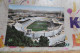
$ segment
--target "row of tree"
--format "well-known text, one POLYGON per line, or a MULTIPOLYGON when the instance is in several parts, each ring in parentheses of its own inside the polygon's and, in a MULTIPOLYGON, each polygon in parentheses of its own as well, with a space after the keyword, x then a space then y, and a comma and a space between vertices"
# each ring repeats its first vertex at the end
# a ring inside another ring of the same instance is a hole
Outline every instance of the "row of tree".
MULTIPOLYGON (((15 27, 13 27, 7 26, 7 31, 6 35, 5 44, 7 46, 20 46, 33 47, 48 47, 49 45, 49 39, 47 37, 43 36, 41 36, 39 42, 35 41, 33 42, 31 38, 26 36, 24 36, 24 33, 16 30, 15 27)), ((53 47, 64 47, 65 45, 65 41, 64 43, 57 44, 53 47)))

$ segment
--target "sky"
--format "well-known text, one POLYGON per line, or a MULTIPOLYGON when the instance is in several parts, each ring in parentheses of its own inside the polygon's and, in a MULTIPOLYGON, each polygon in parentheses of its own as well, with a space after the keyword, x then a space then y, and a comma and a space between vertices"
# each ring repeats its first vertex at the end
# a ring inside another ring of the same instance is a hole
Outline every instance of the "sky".
POLYGON ((11 9, 15 9, 13 10, 17 9, 28 10, 33 10, 46 11, 64 11, 64 8, 62 7, 53 7, 41 6, 35 6, 23 5, 9 5, 10 10, 11 9))

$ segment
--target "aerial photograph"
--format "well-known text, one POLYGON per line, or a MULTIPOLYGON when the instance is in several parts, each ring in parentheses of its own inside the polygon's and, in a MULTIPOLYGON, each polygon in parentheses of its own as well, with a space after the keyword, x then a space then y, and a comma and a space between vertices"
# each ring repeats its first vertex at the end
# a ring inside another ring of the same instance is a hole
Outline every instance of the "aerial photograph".
POLYGON ((33 47, 65 47, 65 38, 66 36, 64 32, 64 8, 60 7, 53 7, 39 6, 35 6, 19 5, 9 5, 8 14, 8 20, 6 34, 5 45, 8 46, 18 46, 33 47))

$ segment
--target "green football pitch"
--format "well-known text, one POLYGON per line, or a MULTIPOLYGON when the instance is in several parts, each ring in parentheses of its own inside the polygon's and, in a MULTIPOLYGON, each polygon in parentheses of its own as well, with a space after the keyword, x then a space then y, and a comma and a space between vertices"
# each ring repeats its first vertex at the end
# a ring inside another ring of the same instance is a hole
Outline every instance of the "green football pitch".
POLYGON ((32 31, 38 31, 47 30, 48 24, 46 21, 35 21, 35 22, 28 26, 27 29, 32 29, 32 31))

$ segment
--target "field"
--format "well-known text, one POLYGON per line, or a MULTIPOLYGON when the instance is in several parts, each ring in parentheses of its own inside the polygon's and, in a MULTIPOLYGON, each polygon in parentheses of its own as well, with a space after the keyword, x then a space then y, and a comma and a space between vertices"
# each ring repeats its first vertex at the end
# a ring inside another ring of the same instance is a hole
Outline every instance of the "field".
POLYGON ((43 21, 35 21, 35 22, 28 26, 27 29, 32 29, 32 31, 38 31, 47 30, 48 24, 47 22, 43 21))

